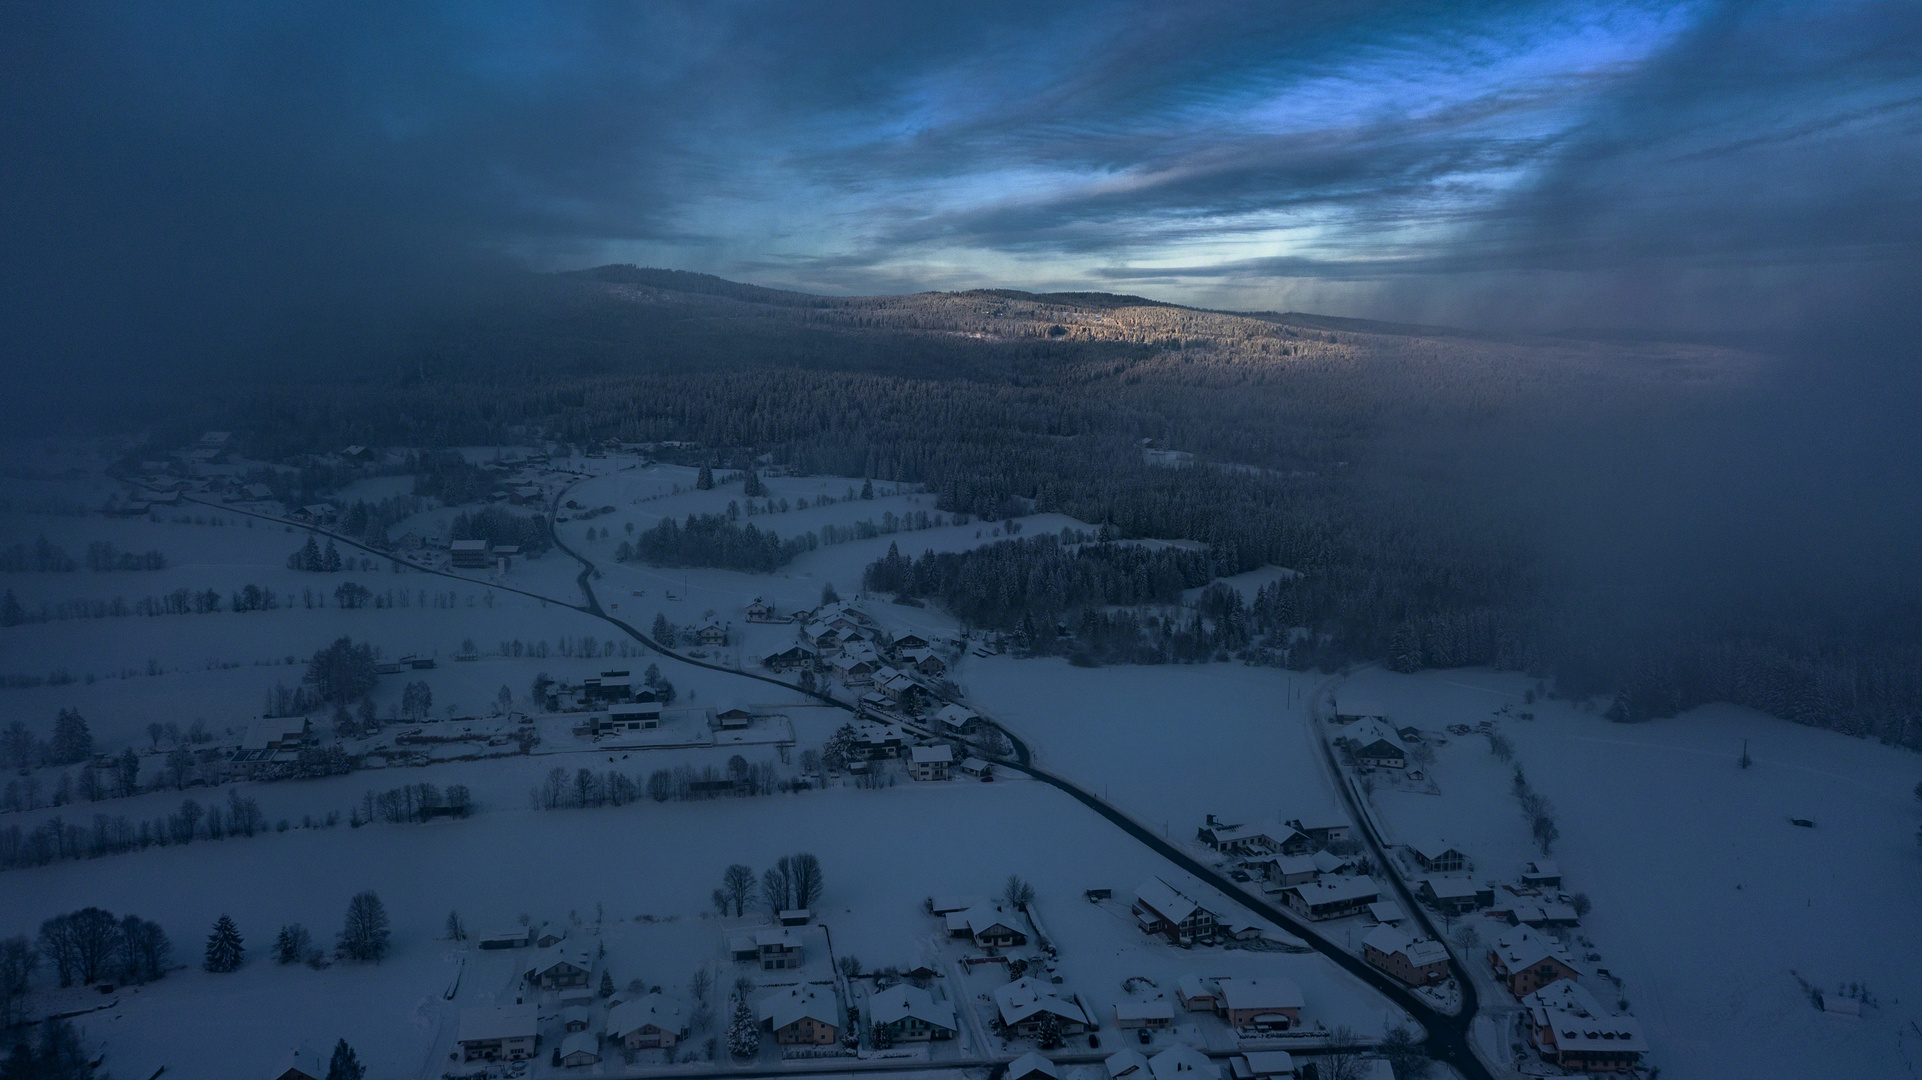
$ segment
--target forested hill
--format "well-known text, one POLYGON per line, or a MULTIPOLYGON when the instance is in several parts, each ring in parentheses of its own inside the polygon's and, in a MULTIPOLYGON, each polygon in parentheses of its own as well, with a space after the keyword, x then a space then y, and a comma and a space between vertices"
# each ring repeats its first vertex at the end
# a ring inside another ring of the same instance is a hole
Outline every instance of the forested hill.
POLYGON ((1132 297, 991 290, 870 297, 810 296, 671 271, 618 267, 541 278, 517 295, 418 332, 401 352, 280 377, 156 429, 155 446, 178 445, 208 428, 234 429, 253 455, 277 458, 351 445, 432 447, 548 440, 697 443, 705 461, 737 466, 764 455, 793 470, 926 483, 944 510, 994 518, 1038 510, 1064 512, 1124 536, 1198 540, 1226 572, 1272 563, 1304 572, 1276 607, 1314 631, 1325 662, 1374 657, 1405 667, 1490 664, 1554 675, 1568 692, 1613 694, 1624 716, 1658 715, 1714 698, 1909 742, 1922 742, 1922 617, 1894 591, 1849 598, 1846 626, 1830 618, 1836 595, 1794 596, 1799 578, 1750 576, 1732 583, 1669 553, 1659 575, 1635 564, 1641 536, 1666 534, 1642 487, 1703 448, 1689 437, 1765 376, 1770 360, 1713 344, 1490 336, 1290 314, 1211 312, 1132 297), (1660 456, 1633 456, 1663 432, 1669 441, 1660 456), (1150 458, 1147 447, 1188 452, 1193 458, 1150 458))

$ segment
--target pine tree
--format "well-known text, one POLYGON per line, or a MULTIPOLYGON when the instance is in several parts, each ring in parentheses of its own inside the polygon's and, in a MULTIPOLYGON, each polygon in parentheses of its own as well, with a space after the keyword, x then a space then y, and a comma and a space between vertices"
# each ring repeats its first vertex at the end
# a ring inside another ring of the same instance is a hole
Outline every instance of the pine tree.
POLYGON ((225 973, 235 971, 241 964, 244 951, 242 937, 235 923, 230 916, 223 914, 217 921, 208 939, 203 964, 205 970, 212 973, 225 973))
POLYGON ((325 1080, 363 1080, 367 1068, 360 1064, 356 1053, 343 1038, 338 1041, 333 1051, 325 1080))
POLYGON ((704 463, 700 466, 695 487, 699 490, 711 490, 714 486, 714 481, 712 471, 709 465, 704 463))
POLYGON ((461 941, 466 939, 466 933, 457 911, 450 911, 446 923, 446 937, 453 941, 461 941))
POLYGON ((602 973, 598 991, 599 997, 606 999, 611 997, 615 992, 616 988, 609 971, 604 968, 602 973))
POLYGON ((330 538, 322 557, 321 569, 326 572, 339 572, 342 568, 342 559, 334 541, 330 538))
POLYGON ((760 1052, 760 1028, 744 996, 737 998, 734 1012, 727 1033, 728 1048, 731 1055, 741 1059, 752 1058, 760 1052))

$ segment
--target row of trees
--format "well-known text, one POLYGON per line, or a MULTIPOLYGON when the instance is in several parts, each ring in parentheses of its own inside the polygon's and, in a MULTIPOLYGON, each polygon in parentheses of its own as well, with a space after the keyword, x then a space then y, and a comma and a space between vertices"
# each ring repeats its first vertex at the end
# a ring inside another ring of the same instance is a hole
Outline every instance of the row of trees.
POLYGON ((94 814, 91 824, 71 823, 56 815, 27 830, 16 824, 0 829, 0 869, 35 867, 61 861, 101 857, 159 846, 187 844, 199 840, 220 840, 232 837, 250 837, 267 830, 266 822, 256 800, 230 790, 226 804, 185 799, 173 813, 137 822, 124 815, 94 814))
POLYGON ((783 778, 773 761, 750 763, 740 754, 733 755, 724 769, 711 765, 700 766, 682 765, 631 776, 618 770, 597 771, 583 767, 571 773, 563 767, 553 767, 530 792, 530 804, 537 809, 589 808, 610 805, 618 807, 646 799, 656 802, 738 796, 752 797, 797 790, 796 782, 783 778))
MULTIPOLYGON (((49 572, 76 572, 81 564, 44 535, 37 538, 31 546, 17 542, 0 549, 0 573, 49 572)), ((89 543, 84 563, 89 570, 98 572, 160 570, 167 566, 165 555, 153 549, 140 553, 121 551, 112 542, 96 540, 89 543)))
POLYGON ((94 751, 94 741, 84 717, 74 708, 61 708, 57 713, 49 736, 44 742, 39 740, 22 720, 14 719, 0 734, 0 762, 9 768, 24 770, 39 765, 68 765, 90 760, 94 751))
POLYGON ((615 553, 621 561, 639 561, 661 566, 690 567, 703 566, 757 572, 770 572, 818 546, 812 533, 804 533, 784 542, 773 530, 763 531, 752 523, 740 527, 723 514, 690 515, 682 522, 669 517, 637 535, 632 543, 624 540, 615 553))
MULTIPOLYGON (((818 859, 809 852, 782 857, 758 878, 758 893, 760 901, 770 913, 811 908, 820 899, 824 885, 824 876, 818 859)), ((711 898, 719 914, 740 917, 756 895, 757 879, 752 868, 744 864, 731 864, 723 873, 721 886, 713 891, 711 898)))

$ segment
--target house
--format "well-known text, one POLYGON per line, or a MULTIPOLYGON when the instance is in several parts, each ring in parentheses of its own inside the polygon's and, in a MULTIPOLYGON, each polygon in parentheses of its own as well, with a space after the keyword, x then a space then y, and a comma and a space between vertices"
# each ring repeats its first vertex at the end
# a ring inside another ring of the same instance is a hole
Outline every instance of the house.
POLYGON ((1195 974, 1189 973, 1180 977, 1177 984, 1177 998, 1184 1009, 1193 1012, 1215 1012, 1220 1004, 1220 990, 1214 982, 1206 980, 1195 974))
POLYGON ((540 948, 549 948, 566 940, 566 929, 562 926, 551 924, 546 924, 539 930, 534 932, 532 936, 533 943, 540 948))
POLYGON ((491 554, 489 542, 484 539, 458 539, 450 542, 449 547, 450 560, 453 566, 464 568, 488 568, 491 564, 491 554))
POLYGON ((1038 1035, 1046 1019, 1052 1017, 1063 1035, 1075 1035, 1087 1030, 1088 1019, 1081 1006, 1072 1000, 1059 996, 1055 986, 1030 977, 1024 977, 995 989, 991 994, 1004 1028, 1020 1036, 1031 1037, 1038 1035))
POLYGON ((776 920, 782 927, 799 927, 808 925, 812 918, 812 910, 804 908, 797 908, 793 909, 783 909, 776 914, 776 920))
POLYGON ((462 1053, 462 1060, 510 1061, 527 1059, 534 1056, 538 1043, 538 1020, 535 1007, 530 1005, 488 1008, 482 1007, 463 1009, 457 1031, 456 1042, 462 1053))
POLYGON ((1217 916, 1180 892, 1159 877, 1155 877, 1137 888, 1133 911, 1143 933, 1164 934, 1177 944, 1190 945, 1196 941, 1213 939, 1218 923, 1217 916))
POLYGON ((1123 1049, 1104 1060, 1104 1068, 1109 1080, 1141 1080, 1148 1075, 1148 1059, 1134 1049, 1123 1049))
POLYGON ((776 1042, 782 1045, 832 1045, 838 1041, 842 1019, 841 1011, 831 991, 811 984, 803 984, 773 993, 762 999, 759 1006, 759 1017, 762 1023, 772 1031, 776 1042))
POLYGON ((729 950, 732 958, 738 962, 755 962, 765 971, 794 969, 802 966, 804 951, 799 937, 789 928, 769 927, 730 935, 729 950))
POLYGON ((1231 1075, 1234 1080, 1292 1080, 1298 1073, 1291 1054, 1285 1051, 1251 1051, 1237 1056, 1231 1060, 1231 1075))
POLYGON ((1165 997, 1159 996, 1146 1000, 1128 1000, 1119 1002, 1114 1006, 1117 1026, 1123 1029, 1166 1029, 1172 1027, 1175 1014, 1175 1004, 1165 997))
POLYGON ((1490 952, 1491 965, 1496 975, 1519 999, 1557 980, 1573 980, 1582 974, 1559 944, 1526 928, 1518 927, 1499 937, 1490 952))
POLYGON ((1369 915, 1379 924, 1392 925, 1398 925, 1407 920, 1407 915, 1399 903, 1392 901, 1379 901, 1368 906, 1369 915))
POLYGON ((948 912, 945 918, 950 936, 971 938, 976 946, 983 949, 1016 947, 1027 944, 1027 936, 1018 927, 1018 918, 996 902, 979 902, 963 910, 948 912))
POLYGON ((779 672, 810 669, 817 663, 818 655, 814 652, 799 645, 765 657, 762 662, 768 669, 779 672))
POLYGON ((839 650, 841 643, 841 633, 823 622, 811 622, 804 625, 798 635, 802 643, 813 648, 823 654, 830 654, 839 650))
POLYGON ((596 721, 596 734, 603 735, 621 731, 651 730, 660 727, 661 709, 659 703, 652 700, 653 694, 644 692, 643 696, 648 697, 649 701, 620 702, 610 705, 608 715, 596 721))
POLYGON ((928 649, 931 643, 919 635, 911 632, 893 639, 892 648, 903 652, 928 649))
POLYGON ((896 1043, 954 1039, 958 1030, 955 1008, 950 1002, 934 1000, 932 994, 909 983, 900 983, 883 991, 879 991, 869 997, 869 1014, 871 1027, 886 1030, 896 1043))
POLYGON ((728 632, 718 624, 710 623, 703 626, 696 631, 696 636, 699 644, 705 647, 716 647, 725 646, 728 642, 728 632))
POLYGON ((1310 855, 1319 873, 1324 875, 1349 873, 1356 867, 1352 859, 1338 855, 1326 850, 1317 850, 1310 855))
POLYGON ((1308 838, 1296 830, 1275 821, 1249 825, 1230 825, 1219 822, 1211 813, 1197 835, 1198 841, 1226 855, 1243 858, 1285 853, 1296 854, 1306 852, 1309 847, 1308 838))
POLYGON ((600 1063, 598 1036, 590 1032, 582 1031, 564 1036, 558 1048, 561 1064, 567 1067, 577 1067, 600 1063))
POLYGON ((750 621, 775 621, 774 608, 764 598, 757 596, 747 604, 744 613, 746 618, 750 621))
POLYGON ((992 780, 994 767, 993 763, 978 757, 969 757, 962 760, 956 767, 962 774, 984 780, 992 780))
POLYGON ((1346 820, 1326 813, 1320 813, 1288 820, 1284 823, 1307 836, 1312 844, 1321 847, 1348 840, 1351 835, 1351 826, 1346 820))
POLYGON ((921 675, 931 678, 938 678, 944 676, 948 669, 946 662, 928 648, 907 649, 900 653, 902 662, 921 675))
POLYGON ((541 961, 527 971, 526 980, 544 990, 555 990, 588 987, 591 970, 591 958, 585 949, 566 949, 558 956, 541 961))
POLYGON ((901 755, 906 743, 906 736, 900 728, 891 725, 867 722, 853 724, 854 734, 851 756, 874 760, 897 757, 901 755))
POLYGON ((1009 1066, 1004 1080, 1061 1080, 1061 1073, 1056 1065, 1036 1052, 1030 1051, 1017 1058, 1009 1066))
POLYGON ((654 700, 654 694, 644 689, 637 693, 634 680, 629 670, 603 671, 598 676, 584 678, 578 695, 582 701, 589 704, 626 702, 644 699, 650 701, 654 700))
POLYGON ((748 710, 735 705, 718 709, 712 715, 710 721, 712 727, 721 730, 740 730, 750 726, 754 715, 748 710))
POLYGON ((562 1011, 563 1032, 570 1033, 586 1031, 590 1025, 590 1011, 589 1006, 582 1004, 566 1006, 562 1011))
POLYGON ((1321 872, 1314 858, 1307 854, 1276 856, 1259 863, 1265 880, 1276 886, 1284 887, 1315 881, 1321 872))
POLYGON ((1415 862, 1424 872, 1433 874, 1452 873, 1461 873, 1472 869, 1472 864, 1465 854, 1445 840, 1432 840, 1408 844, 1407 850, 1415 862))
POLYGON ((1304 917, 1317 921, 1355 914, 1380 899, 1379 889, 1369 876, 1328 878, 1289 887, 1283 891, 1283 898, 1288 907, 1304 917))
POLYGON ((1214 981, 1221 992, 1217 1010, 1235 1030, 1286 1031, 1298 1026, 1300 1014, 1304 1002, 1300 987, 1291 980, 1277 976, 1264 976, 1260 978, 1221 978, 1214 981))
POLYGON ((514 927, 509 929, 492 931, 481 935, 476 939, 479 949, 488 950, 529 947, 533 941, 530 929, 525 927, 514 927))
POLYGON ((1334 710, 1334 717, 1337 723, 1346 724, 1367 720, 1385 723, 1387 718, 1386 714, 1379 702, 1366 698, 1349 698, 1344 696, 1337 699, 1334 710))
POLYGON ((330 1058, 322 1055, 318 1049, 310 1045, 302 1045, 282 1058, 268 1075, 275 1080, 319 1080, 329 1074, 330 1058))
POLYGON ((931 746, 915 746, 910 751, 909 774, 912 779, 919 781, 947 780, 953 761, 952 748, 945 744, 931 746))
POLYGON ((1557 863, 1549 859, 1539 859, 1530 862, 1521 876, 1521 881, 1524 886, 1536 888, 1560 888, 1562 884, 1562 876, 1557 863))
POLYGON ((1393 926, 1384 924, 1377 927, 1363 939, 1364 961, 1414 987, 1439 982, 1447 977, 1449 958, 1444 945, 1432 939, 1419 938, 1393 926))
POLYGON ((680 1002, 659 993, 652 993, 642 997, 617 1004, 609 1012, 604 1034, 628 1050, 652 1048, 671 1048, 688 1035, 686 1013, 680 1002))
POLYGON ((1187 1043, 1176 1042, 1148 1059, 1148 1070, 1152 1080, 1221 1080, 1221 1069, 1203 1053, 1187 1043))
POLYGON ((1531 1040, 1545 1060, 1566 1069, 1594 1072, 1634 1070, 1649 1047, 1634 1017, 1609 1015, 1588 991, 1575 982, 1561 979, 1523 997, 1531 1040))
POLYGON ((1467 914, 1482 906, 1480 897, 1487 894, 1492 902, 1492 892, 1486 893, 1478 889, 1474 882, 1464 877, 1437 876, 1422 879, 1418 890, 1422 900, 1442 912, 1454 915, 1467 914))
POLYGON ((906 673, 896 671, 890 674, 885 672, 877 672, 875 681, 879 691, 888 701, 898 704, 906 704, 917 699, 925 699, 928 695, 927 690, 906 673))
POLYGON ((957 704, 949 704, 933 714, 932 720, 943 728, 953 733, 963 731, 969 723, 978 719, 975 713, 957 704))
POLYGON ((1402 769, 1406 768, 1406 752, 1395 732, 1377 720, 1357 720, 1352 728, 1341 737, 1350 747, 1356 764, 1360 766, 1402 769))
POLYGON ((847 685, 864 685, 872 681, 873 674, 880 668, 880 661, 870 649, 844 654, 835 658, 830 665, 832 672, 847 685))

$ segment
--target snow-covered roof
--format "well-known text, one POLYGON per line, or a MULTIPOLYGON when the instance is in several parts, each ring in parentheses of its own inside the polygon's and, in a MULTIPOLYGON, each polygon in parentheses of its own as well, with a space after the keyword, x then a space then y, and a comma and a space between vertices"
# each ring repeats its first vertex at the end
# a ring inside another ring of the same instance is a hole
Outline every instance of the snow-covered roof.
POLYGON ((978 715, 960 705, 950 703, 935 713, 934 718, 947 726, 957 728, 976 718, 978 715))
POLYGON ((1343 736, 1351 739, 1364 748, 1372 747, 1377 743, 1386 743, 1397 754, 1405 753, 1400 743, 1398 734, 1378 720, 1365 719, 1355 722, 1343 736))
POLYGON ((1172 1020, 1174 1013, 1173 1004, 1165 998, 1158 997, 1147 1000, 1125 1000, 1116 1003, 1115 1008, 1117 1019, 1122 1021, 1133 1020, 1172 1020))
POLYGON ((1648 1047, 1638 1022, 1631 1016, 1617 1016, 1607 1013, 1587 990, 1570 980, 1558 980, 1522 998, 1521 1003, 1528 1009, 1531 1023, 1538 1029, 1546 1028, 1552 1031, 1555 1046, 1560 1052, 1577 1051, 1647 1052, 1648 1047))
POLYGON ((980 902, 967 909, 949 913, 947 920, 951 932, 957 930, 965 930, 972 935, 979 935, 997 926, 1018 932, 1015 919, 1001 904, 992 902, 980 902))
POLYGON ((811 984, 802 984, 770 994, 762 999, 759 1005, 759 1016, 777 1031, 803 1019, 810 1019, 838 1030, 841 1025, 838 1007, 832 995, 811 984))
POLYGON ((1088 1019, 1080 1006, 1071 1000, 1058 996, 1051 984, 1042 983, 1032 977, 1024 977, 995 989, 992 994, 1004 1024, 1012 1026, 1045 1012, 1049 1012, 1086 1025, 1088 1019))
POLYGON ((930 898, 931 911, 935 914, 942 915, 958 911, 964 911, 983 901, 978 897, 967 897, 951 895, 938 895, 930 898))
POLYGON ((1384 924, 1377 927, 1364 937, 1363 944, 1386 954, 1402 953, 1412 966, 1421 967, 1438 962, 1445 963, 1448 958, 1447 950, 1440 942, 1427 938, 1419 938, 1397 927, 1384 924))
POLYGON ((930 746, 916 746, 911 748, 911 760, 917 764, 933 764, 937 763, 950 764, 953 760, 952 748, 946 744, 930 746))
POLYGON ((1314 855, 1304 854, 1291 856, 1278 856, 1266 861, 1272 863, 1280 875, 1289 876, 1307 873, 1320 873, 1322 869, 1314 855))
POLYGON ((1241 1059, 1247 1064, 1249 1074, 1258 1077, 1283 1075, 1293 1075, 1296 1071, 1292 1056, 1288 1051, 1248 1051, 1241 1055, 1241 1059))
POLYGON ((1379 901, 1369 906, 1369 912, 1378 922, 1388 924, 1397 923, 1407 920, 1407 915, 1399 903, 1395 901, 1379 901))
POLYGON ((1136 899, 1170 922, 1179 924, 1199 910, 1200 905, 1157 876, 1137 888, 1136 899))
POLYGON ((563 1061, 580 1053, 588 1053, 598 1060, 599 1056, 599 1037, 590 1031, 581 1031, 566 1035, 561 1041, 558 1048, 563 1061))
POLYGON ((1051 1061, 1036 1052, 1030 1051, 1017 1058, 1010 1064, 1007 1074, 1008 1080, 1018 1080, 1037 1072, 1059 1080, 1060 1074, 1058 1067, 1051 1061))
POLYGON ((869 1011, 873 1023, 891 1024, 911 1017, 929 1025, 957 1031, 955 1008, 951 1002, 935 1000, 930 992, 906 983, 901 983, 869 996, 869 1011))
POLYGON ((457 1033, 457 1042, 470 1042, 500 1039, 531 1038, 538 1033, 538 1020, 535 1007, 531 1005, 468 1008, 463 1010, 457 1033))
POLYGON ((679 1001, 659 993, 652 993, 637 999, 620 1003, 610 1010, 604 1032, 610 1037, 623 1038, 632 1033, 651 1026, 661 1031, 679 1033, 685 1026, 685 1009, 679 1001))
POLYGON ((1298 984, 1284 977, 1276 976, 1264 976, 1260 978, 1222 978, 1215 980, 1221 991, 1221 999, 1225 1007, 1232 1010, 1271 1009, 1300 1009, 1304 1002, 1302 991, 1298 984))
POLYGON ((1188 999, 1205 998, 1214 998, 1219 996, 1219 989, 1213 982, 1206 980, 1193 972, 1181 976, 1178 981, 1178 990, 1183 997, 1188 999))
POLYGON ((1379 888, 1369 876, 1326 878, 1289 887, 1286 891, 1296 892, 1309 905, 1349 902, 1379 896, 1379 888))
POLYGON ((1326 874, 1338 873, 1344 868, 1352 865, 1352 860, 1346 858, 1324 850, 1318 850, 1308 855, 1318 872, 1326 874))
POLYGON ((1411 851, 1425 860, 1431 861, 1449 854, 1466 856, 1461 849, 1444 838, 1431 838, 1410 842, 1407 846, 1411 851))
POLYGON ((1494 951, 1505 970, 1512 973, 1524 970, 1549 960, 1553 960, 1580 974, 1583 970, 1577 966, 1558 943, 1523 927, 1515 927, 1497 938, 1494 951))
POLYGON ((1438 875, 1424 878, 1423 882, 1438 899, 1449 899, 1453 900, 1472 899, 1478 890, 1473 881, 1465 877, 1438 875))
POLYGON ((1138 1077, 1149 1067, 1147 1058, 1131 1047, 1117 1052, 1106 1059, 1104 1065, 1110 1080, 1123 1080, 1131 1075, 1138 1077))
POLYGON ((1154 1080, 1218 1080, 1221 1069, 1200 1051, 1185 1043, 1177 1042, 1149 1058, 1149 1070, 1154 1080))

